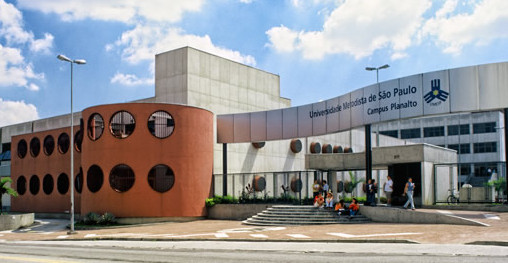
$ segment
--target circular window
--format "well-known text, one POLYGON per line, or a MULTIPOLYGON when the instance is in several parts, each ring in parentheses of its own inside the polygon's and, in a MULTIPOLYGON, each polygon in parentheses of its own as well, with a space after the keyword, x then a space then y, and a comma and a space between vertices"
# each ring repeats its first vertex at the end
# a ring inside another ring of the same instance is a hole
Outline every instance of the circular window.
POLYGON ((87 176, 87 186, 89 190, 93 193, 98 192, 101 188, 103 184, 103 177, 104 177, 102 169, 98 166, 97 165, 93 165, 88 169, 87 176))
POLYGON ((39 191, 40 187, 40 181, 37 175, 32 175, 32 177, 30 179, 30 183, 29 187, 30 191, 33 195, 37 195, 39 191))
POLYGON ((133 185, 135 180, 135 176, 133 170, 128 166, 124 164, 121 164, 116 166, 111 170, 109 179, 110 185, 115 191, 120 192, 125 192, 129 190, 133 185))
POLYGON ((134 118, 129 112, 125 111, 120 111, 116 113, 115 113, 111 119, 110 122, 109 126, 111 134, 115 137, 118 138, 122 139, 127 137, 132 134, 135 128, 135 122, 134 118))
POLYGON ((43 189, 44 193, 48 195, 52 193, 54 186, 54 182, 53 178, 50 174, 46 174, 43 179, 43 189))
POLYGON ((26 178, 24 176, 20 176, 17 180, 16 185, 16 191, 17 191, 19 195, 24 195, 26 193, 27 187, 26 182, 27 184, 26 178))
POLYGON ((83 134, 82 130, 78 130, 80 131, 76 132, 74 139, 74 148, 75 148, 77 152, 81 152, 82 143, 83 139, 83 134))
POLYGON ((64 154, 68 151, 70 143, 70 139, 68 134, 66 133, 61 133, 58 138, 58 151, 63 154, 64 154))
POLYGON ((95 141, 100 138, 103 133, 104 127, 104 122, 103 118, 100 114, 96 113, 94 113, 89 117, 87 125, 88 133, 88 137, 93 141, 95 141))
POLYGON ((148 124, 148 129, 150 133, 154 136, 158 138, 165 138, 169 136, 173 133, 174 129, 174 120, 172 116, 168 113, 164 111, 156 111, 149 117, 148 124))
POLYGON ((77 192, 80 193, 82 192, 83 184, 83 171, 81 167, 80 166, 79 172, 76 176, 74 186, 77 192))
POLYGON ((30 153, 33 157, 37 157, 40 152, 41 146, 40 144, 40 140, 36 137, 34 137, 30 142, 30 153))
POLYGON ((168 191, 172 188, 174 184, 175 178, 174 174, 171 168, 164 164, 160 164, 155 166, 149 171, 148 178, 148 182, 152 189, 158 192, 162 193, 168 191))
POLYGON ((23 139, 18 142, 17 152, 18 156, 18 157, 22 159, 26 156, 28 148, 27 142, 23 139))
POLYGON ((62 173, 58 176, 57 183, 57 188, 59 193, 61 194, 65 194, 68 192, 69 188, 69 178, 67 174, 63 173, 62 173))
POLYGON ((52 154, 54 150, 55 144, 53 136, 49 135, 45 137, 43 144, 43 150, 45 154, 49 156, 50 155, 52 154))

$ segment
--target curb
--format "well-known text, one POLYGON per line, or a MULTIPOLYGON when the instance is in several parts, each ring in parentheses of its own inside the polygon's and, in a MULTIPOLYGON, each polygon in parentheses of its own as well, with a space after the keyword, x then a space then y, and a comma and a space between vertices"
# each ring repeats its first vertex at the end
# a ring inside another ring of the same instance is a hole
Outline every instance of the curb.
POLYGON ((284 239, 188 239, 175 239, 167 238, 169 239, 151 238, 95 238, 63 239, 48 239, 43 241, 141 241, 164 242, 177 242, 200 241, 211 241, 215 242, 219 241, 234 242, 282 242, 305 243, 383 243, 406 244, 419 244, 421 243, 412 240, 406 239, 395 240, 385 239, 360 239, 328 240, 318 239, 306 240, 284 239))
POLYGON ((508 241, 474 241, 472 242, 466 243, 466 245, 478 245, 495 246, 508 246, 508 241))

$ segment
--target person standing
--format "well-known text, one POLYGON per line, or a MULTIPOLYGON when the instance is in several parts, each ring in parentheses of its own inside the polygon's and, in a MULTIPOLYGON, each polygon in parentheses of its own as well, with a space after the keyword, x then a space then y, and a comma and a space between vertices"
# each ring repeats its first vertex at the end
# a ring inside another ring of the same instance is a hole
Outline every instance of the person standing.
POLYGON ((368 181, 366 187, 366 193, 367 197, 366 200, 366 204, 364 205, 373 205, 374 202, 375 204, 374 195, 374 186, 372 182, 372 179, 368 179, 368 181))
POLYGON ((408 199, 408 200, 403 207, 407 209, 408 205, 411 204, 411 209, 414 210, 415 210, 415 208, 413 198, 413 194, 415 186, 416 185, 412 182, 412 178, 410 177, 409 176, 408 181, 405 186, 404 193, 404 195, 407 195, 408 199))
POLYGON ((318 196, 319 194, 320 189, 320 185, 319 185, 317 180, 314 180, 313 189, 313 196, 314 198, 318 196))
POLYGON ((326 196, 328 193, 329 189, 329 185, 328 185, 326 180, 323 180, 323 187, 322 185, 323 196, 326 196))
POLYGON ((393 182, 390 175, 389 176, 388 174, 386 183, 384 185, 384 189, 383 189, 385 193, 387 200, 387 206, 391 206, 391 198, 393 190, 393 182))

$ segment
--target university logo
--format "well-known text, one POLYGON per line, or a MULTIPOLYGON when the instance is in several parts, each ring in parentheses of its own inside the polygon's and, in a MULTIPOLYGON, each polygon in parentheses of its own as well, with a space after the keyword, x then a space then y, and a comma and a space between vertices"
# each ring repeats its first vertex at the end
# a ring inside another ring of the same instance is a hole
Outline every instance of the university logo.
POLYGON ((446 101, 449 95, 449 93, 445 91, 441 90, 440 83, 440 79, 433 79, 435 80, 431 80, 431 91, 424 95, 425 102, 433 105, 435 104, 439 104, 446 101), (434 103, 431 103, 436 99, 438 100, 438 101, 434 103))

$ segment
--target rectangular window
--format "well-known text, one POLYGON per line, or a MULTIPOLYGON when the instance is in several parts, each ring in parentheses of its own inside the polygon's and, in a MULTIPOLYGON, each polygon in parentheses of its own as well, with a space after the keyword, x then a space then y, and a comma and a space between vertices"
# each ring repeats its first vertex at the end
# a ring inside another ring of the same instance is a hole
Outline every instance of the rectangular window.
POLYGON ((496 122, 489 122, 487 123, 477 123, 473 124, 473 133, 475 134, 488 133, 492 133, 496 132, 496 122))
POLYGON ((421 132, 419 128, 415 128, 413 129, 402 129, 401 132, 401 139, 408 139, 417 138, 421 138, 421 132))
POLYGON ((397 138, 398 138, 398 130, 391 130, 387 131, 380 131, 379 133, 383 135, 392 137, 397 138))
POLYGON ((447 148, 455 150, 459 154, 470 154, 470 144, 449 144, 447 148))
POLYGON ((425 127, 424 130, 424 137, 437 137, 444 136, 444 126, 438 126, 436 127, 425 127))
POLYGON ((474 153, 482 153, 497 152, 497 143, 495 142, 485 142, 481 143, 474 143, 473 148, 474 153))
MULTIPOLYGON (((496 163, 478 163, 474 165, 475 176, 486 177, 490 177, 497 167, 496 163)), ((480 185, 478 186, 482 186, 484 185, 480 185)))
POLYGON ((448 132, 448 136, 457 135, 463 135, 470 134, 469 124, 463 124, 461 125, 451 125, 447 126, 448 132))
POLYGON ((460 175, 470 175, 471 173, 471 165, 467 164, 465 165, 460 165, 460 175))

